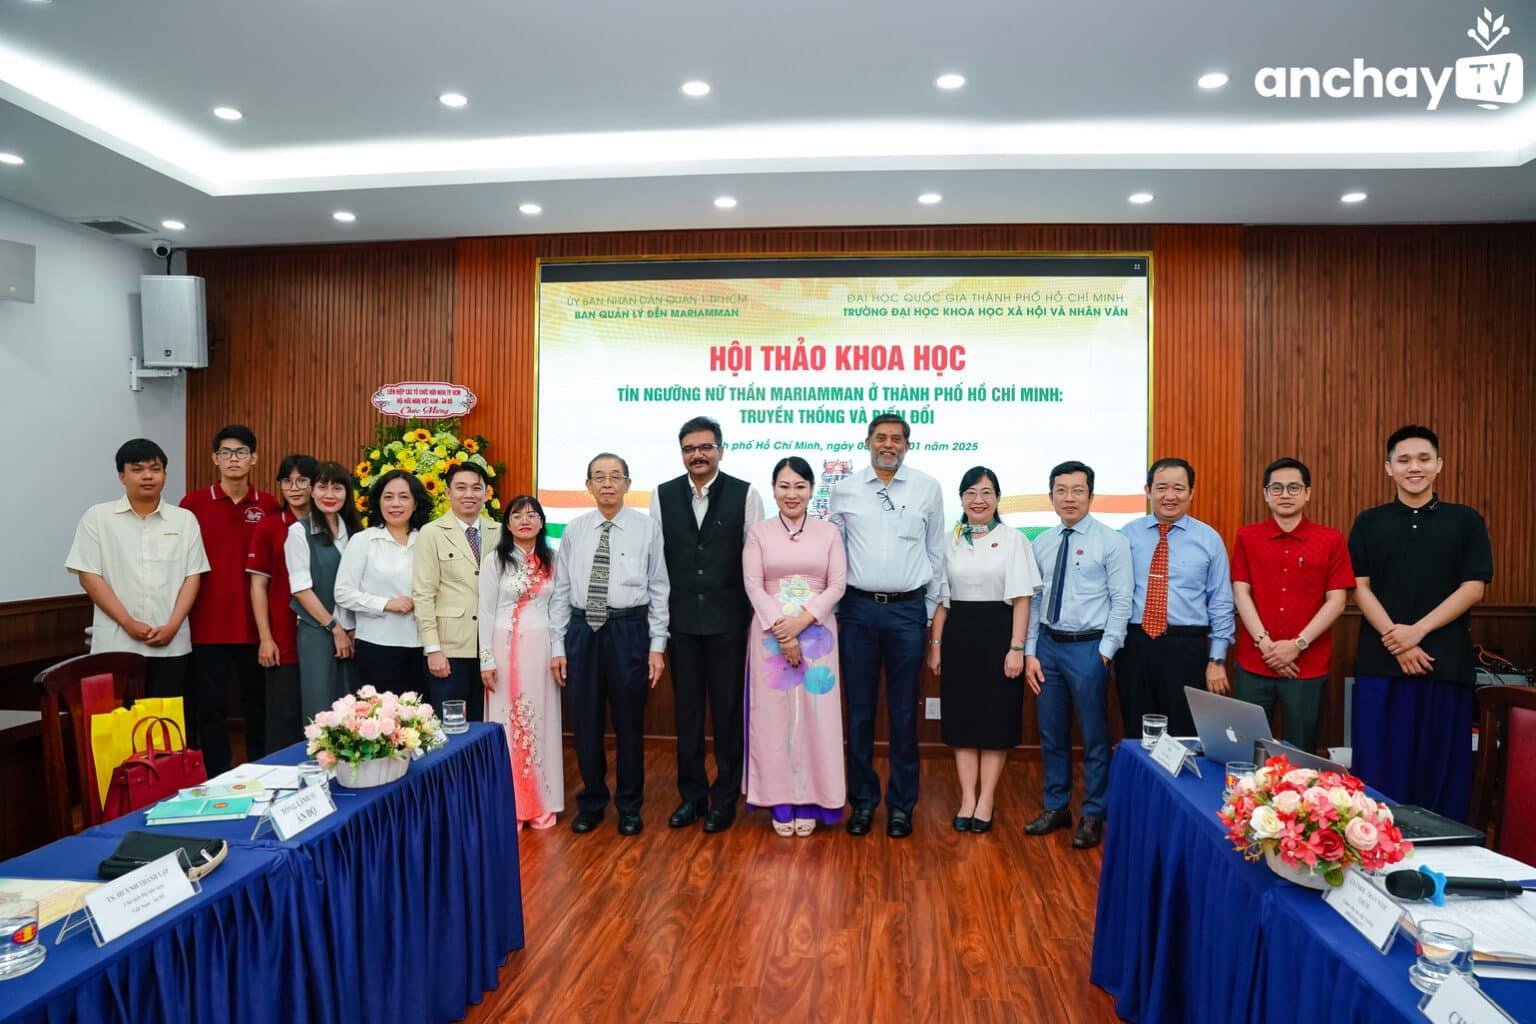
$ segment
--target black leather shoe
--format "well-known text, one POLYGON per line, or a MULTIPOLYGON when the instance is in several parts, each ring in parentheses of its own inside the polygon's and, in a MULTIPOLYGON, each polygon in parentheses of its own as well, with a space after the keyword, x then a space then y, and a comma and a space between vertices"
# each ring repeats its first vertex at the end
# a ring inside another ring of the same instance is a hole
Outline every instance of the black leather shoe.
POLYGON ((641 817, 638 813, 621 813, 618 820, 618 831, 621 835, 630 836, 639 834, 643 828, 643 823, 641 817))
POLYGON ((1072 839, 1072 846, 1077 849, 1088 849, 1099 845, 1102 840, 1104 821, 1101 817, 1084 816, 1080 821, 1072 839))
POLYGON ((846 825, 846 830, 850 835, 861 836, 868 834, 872 827, 874 809, 855 807, 846 825))
POLYGON ((993 821, 990 819, 973 818, 970 831, 978 834, 988 832, 992 827, 993 821))
POLYGON ((972 830, 973 822, 973 817, 956 816, 953 820, 953 827, 956 832, 968 832, 972 830))
POLYGON ((702 803, 683 802, 673 813, 668 821, 669 828, 685 828, 693 825, 705 815, 706 805, 702 803))
POLYGON ((910 836, 912 832, 912 825, 910 812, 892 809, 888 811, 887 830, 887 836, 893 838, 905 838, 910 836))
POLYGON ((592 832, 602 820, 604 814, 600 811, 582 811, 577 814, 572 821, 571 828, 574 833, 581 834, 592 832))
POLYGON ((1044 835, 1057 830, 1072 827, 1072 818, 1069 810, 1065 808, 1044 811, 1026 825, 1024 830, 1027 835, 1044 835))
POLYGON ((717 833, 725 831, 731 827, 735 819, 735 805, 712 808, 705 817, 703 827, 705 833, 717 833))

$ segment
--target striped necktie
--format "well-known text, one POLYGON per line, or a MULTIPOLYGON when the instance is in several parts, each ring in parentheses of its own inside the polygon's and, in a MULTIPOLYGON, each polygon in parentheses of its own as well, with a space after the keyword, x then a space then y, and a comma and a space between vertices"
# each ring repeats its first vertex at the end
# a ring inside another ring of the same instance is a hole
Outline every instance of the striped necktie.
POLYGON ((481 551, 479 529, 475 526, 468 526, 465 531, 467 540, 473 552, 476 564, 479 564, 481 557, 481 551))
POLYGON ((606 520, 600 527, 601 535, 593 558, 588 587, 585 615, 588 626, 596 632, 607 622, 610 558, 610 533, 614 523, 606 520))
POLYGON ((1159 540, 1150 562, 1142 624, 1144 635, 1154 639, 1161 637, 1167 631, 1169 554, 1168 539, 1170 524, 1158 524, 1159 540))

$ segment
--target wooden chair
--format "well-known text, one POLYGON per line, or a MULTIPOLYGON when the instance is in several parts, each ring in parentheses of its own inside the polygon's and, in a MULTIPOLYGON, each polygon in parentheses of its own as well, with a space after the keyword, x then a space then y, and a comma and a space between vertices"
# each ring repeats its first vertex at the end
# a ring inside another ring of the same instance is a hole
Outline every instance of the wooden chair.
POLYGON ((77 656, 55 664, 35 676, 41 699, 44 772, 50 823, 55 836, 68 836, 75 831, 71 814, 70 783, 72 777, 80 794, 83 821, 87 827, 104 821, 92 751, 89 715, 105 710, 95 706, 88 713, 81 680, 100 675, 111 676, 110 707, 124 706, 144 696, 146 663, 144 656, 129 651, 77 656), (68 711, 73 749, 73 765, 67 765, 60 711, 68 711))
POLYGON ((1490 833, 1492 849, 1511 857, 1536 865, 1536 821, 1527 798, 1509 798, 1508 794, 1530 793, 1536 785, 1536 687, 1514 686, 1479 687, 1476 695, 1480 711, 1479 742, 1470 823, 1490 833))

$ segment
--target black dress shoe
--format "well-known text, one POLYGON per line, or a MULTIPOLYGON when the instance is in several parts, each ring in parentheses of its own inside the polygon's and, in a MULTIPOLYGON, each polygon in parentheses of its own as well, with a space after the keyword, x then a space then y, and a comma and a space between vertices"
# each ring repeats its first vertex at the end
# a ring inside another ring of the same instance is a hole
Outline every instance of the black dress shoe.
POLYGON ((604 814, 600 811, 581 811, 572 819, 571 828, 574 833, 581 834, 591 832, 602 820, 604 814))
POLYGON ((973 818, 961 816, 957 815, 953 820, 953 827, 956 832, 968 832, 972 830, 973 822, 973 818))
POLYGON ((1099 845, 1102 840, 1104 821, 1101 817, 1085 816, 1081 819, 1072 839, 1072 846, 1077 849, 1088 849, 1099 845))
POLYGON ((735 806, 733 805, 717 807, 709 811, 704 820, 703 829, 705 833, 717 833, 725 831, 731 827, 735 819, 735 806))
POLYGON ((706 805, 702 803, 683 802, 673 813, 668 821, 669 828, 684 828, 694 825, 705 813, 706 805))
POLYGON ((988 832, 992 827, 993 821, 990 819, 973 818, 970 831, 978 834, 988 832))
POLYGON ((905 838, 910 836, 912 832, 912 825, 910 812, 892 809, 888 811, 887 830, 887 836, 893 838, 905 838))
POLYGON ((1044 811, 1025 826, 1024 832, 1030 835, 1043 835, 1060 829, 1072 827, 1072 818, 1069 810, 1065 808, 1044 811))
POLYGON ((618 831, 621 835, 632 836, 640 833, 644 827, 641 817, 638 813, 620 813, 618 821, 618 831))
POLYGON ((850 835, 861 836, 868 834, 872 827, 874 809, 855 807, 846 825, 846 830, 850 835))

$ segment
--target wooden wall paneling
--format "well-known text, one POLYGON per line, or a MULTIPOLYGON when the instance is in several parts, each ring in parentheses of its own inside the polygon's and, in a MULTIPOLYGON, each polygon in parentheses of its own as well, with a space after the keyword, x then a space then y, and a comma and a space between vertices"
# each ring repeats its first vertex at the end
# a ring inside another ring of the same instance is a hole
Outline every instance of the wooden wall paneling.
POLYGON ((50 663, 87 652, 84 629, 92 623, 92 604, 83 592, 71 595, 0 603, 0 708, 35 711, 40 707, 39 697, 32 681, 37 672, 50 663))

